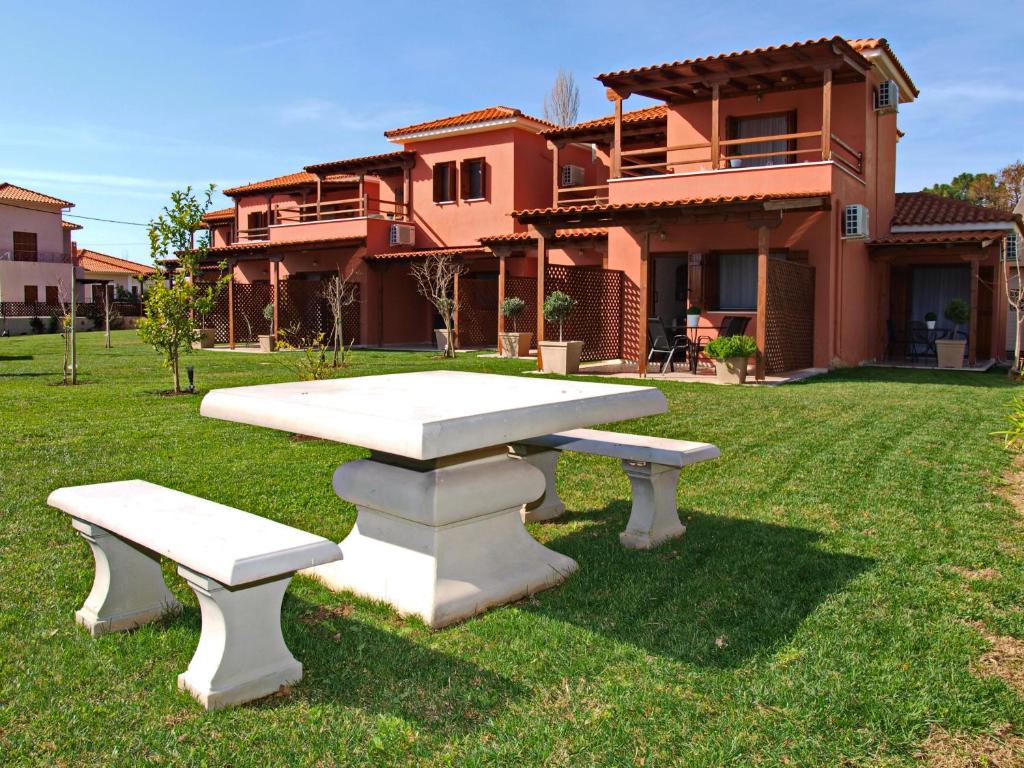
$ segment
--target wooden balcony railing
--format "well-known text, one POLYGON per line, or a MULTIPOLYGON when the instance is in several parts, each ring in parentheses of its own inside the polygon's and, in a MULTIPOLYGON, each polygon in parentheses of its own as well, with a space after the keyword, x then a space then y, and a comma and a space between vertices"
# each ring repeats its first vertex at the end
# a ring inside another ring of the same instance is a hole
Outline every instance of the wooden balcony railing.
POLYGON ((608 184, 603 185, 563 187, 557 188, 557 195, 556 206, 593 205, 608 203, 608 184))
POLYGON ((243 242, 264 241, 269 239, 269 227, 254 227, 252 228, 238 230, 238 242, 243 242))
POLYGON ((277 223, 301 223, 376 216, 402 221, 408 220, 408 204, 401 202, 363 196, 339 200, 333 200, 293 205, 277 210, 277 223))

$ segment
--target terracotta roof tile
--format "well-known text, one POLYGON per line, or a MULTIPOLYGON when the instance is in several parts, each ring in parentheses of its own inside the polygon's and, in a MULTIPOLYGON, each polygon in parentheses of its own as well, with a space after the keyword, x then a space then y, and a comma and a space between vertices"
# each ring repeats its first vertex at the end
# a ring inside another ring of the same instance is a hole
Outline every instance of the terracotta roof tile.
POLYGON ((64 220, 62 220, 62 229, 65 231, 72 231, 84 229, 82 225, 64 220))
POLYGON ((71 202, 21 187, 5 182, 0 182, 0 202, 4 201, 19 202, 27 202, 51 205, 63 208, 69 208, 75 206, 71 202))
POLYGON ((86 249, 79 249, 77 264, 88 272, 120 273, 136 275, 142 274, 147 275, 153 274, 157 271, 152 265, 146 265, 86 249))
MULTIPOLYGON (((614 127, 614 115, 562 127, 555 128, 543 132, 543 136, 551 136, 570 135, 581 132, 614 127)), ((662 104, 623 113, 622 120, 624 125, 658 121, 666 119, 668 111, 667 105, 662 104)))
POLYGON ((1014 220, 1012 213, 986 207, 926 192, 896 193, 895 211, 891 222, 893 226, 933 225, 996 222, 1010 222, 1014 220))
POLYGON ((966 230, 960 231, 893 233, 869 241, 868 245, 903 245, 979 243, 990 240, 998 240, 1009 234, 1011 230, 966 230))
POLYGON ((235 218, 235 208, 232 207, 210 211, 203 215, 203 221, 209 221, 230 220, 235 218))
POLYGON ((640 210, 654 210, 666 208, 688 207, 732 203, 758 202, 774 200, 825 197, 831 197, 829 192, 800 192, 798 193, 772 193, 741 195, 700 197, 671 200, 613 204, 607 203, 514 211, 511 215, 518 217, 525 216, 538 216, 550 214, 640 210))
POLYGON ((915 97, 920 94, 919 90, 913 82, 908 73, 898 58, 892 50, 885 38, 865 38, 861 39, 850 39, 846 41, 850 46, 860 53, 867 51, 881 50, 888 55, 899 72, 906 80, 910 85, 914 92, 915 97))
POLYGON ((433 255, 445 255, 455 257, 473 255, 490 255, 488 249, 479 246, 466 246, 443 248, 424 249, 405 251, 392 251, 382 252, 366 256, 365 258, 377 260, 384 259, 410 259, 423 258, 433 255))
MULTIPOLYGON (((559 229, 555 231, 554 240, 598 239, 607 237, 609 231, 605 228, 584 227, 576 229, 559 229)), ((531 242, 536 239, 528 232, 518 232, 514 233, 480 238, 480 242, 486 244, 492 244, 522 242, 531 242)))
POLYGON ((315 172, 331 169, 339 171, 348 170, 358 170, 366 166, 378 164, 382 166, 391 163, 397 164, 415 159, 416 155, 414 151, 401 150, 397 151, 335 161, 324 162, 305 166, 305 171, 315 172))
POLYGON ((521 117, 546 126, 555 127, 553 123, 526 115, 518 109, 502 106, 495 106, 468 112, 453 116, 423 122, 400 128, 385 131, 385 137, 392 139, 420 132, 448 128, 455 128, 472 124, 507 118, 521 117))
POLYGON ((315 175, 306 171, 302 171, 259 181, 223 190, 223 194, 231 196, 250 192, 269 191, 279 189, 283 189, 310 184, 315 184, 318 179, 315 175))

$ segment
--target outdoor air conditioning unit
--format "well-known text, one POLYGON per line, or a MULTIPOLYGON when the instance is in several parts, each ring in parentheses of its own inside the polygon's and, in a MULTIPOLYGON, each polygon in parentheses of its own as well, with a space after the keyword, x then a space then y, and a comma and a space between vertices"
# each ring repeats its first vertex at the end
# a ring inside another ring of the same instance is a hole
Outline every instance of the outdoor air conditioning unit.
POLYGON ((573 187, 582 186, 585 181, 585 170, 583 167, 574 165, 564 165, 561 169, 560 187, 573 187))
POLYGON ((875 101, 874 108, 876 112, 883 113, 895 112, 898 111, 899 94, 899 88, 895 81, 888 80, 881 82, 875 92, 875 101))
POLYGON ((866 239, 869 235, 869 212, 866 206, 859 204, 853 204, 845 207, 843 214, 843 223, 842 230, 844 239, 866 239))
POLYGON ((408 224, 392 224, 390 227, 389 240, 389 245, 413 245, 415 241, 415 231, 413 226, 408 224))

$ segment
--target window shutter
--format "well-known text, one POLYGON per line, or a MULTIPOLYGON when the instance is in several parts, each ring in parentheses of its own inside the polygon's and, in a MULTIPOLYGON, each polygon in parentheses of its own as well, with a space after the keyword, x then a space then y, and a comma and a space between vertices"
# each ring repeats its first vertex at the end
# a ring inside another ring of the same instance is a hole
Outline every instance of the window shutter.
POLYGON ((34 285, 26 285, 24 288, 25 303, 34 303, 38 302, 38 287, 34 285))
POLYGON ((460 165, 460 196, 463 200, 471 198, 471 185, 470 181, 471 167, 474 161, 470 160, 463 160, 460 165))
POLYGON ((488 186, 489 180, 489 173, 488 164, 484 158, 480 160, 480 174, 481 198, 489 198, 489 190, 488 186))
POLYGON ((434 165, 433 172, 433 201, 436 203, 441 201, 443 197, 442 173, 443 164, 438 163, 434 165))
POLYGON ((719 303, 718 290, 718 254, 713 251, 704 255, 703 273, 702 275, 703 281, 702 286, 703 302, 702 309, 716 309, 719 303))
POLYGON ((455 161, 447 163, 448 171, 447 177, 448 181, 448 189, 447 200, 452 201, 456 200, 457 191, 456 166, 455 161))
POLYGON ((704 255, 699 253, 694 253, 689 256, 688 293, 689 305, 696 306, 704 308, 703 289, 703 265, 704 255))

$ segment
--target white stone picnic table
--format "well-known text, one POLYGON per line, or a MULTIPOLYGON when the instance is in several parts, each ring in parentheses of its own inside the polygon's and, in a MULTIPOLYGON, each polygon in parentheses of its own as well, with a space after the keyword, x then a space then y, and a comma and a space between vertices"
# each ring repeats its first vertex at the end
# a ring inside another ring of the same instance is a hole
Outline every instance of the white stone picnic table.
POLYGON ((577 568, 577 562, 540 544, 527 533, 520 516, 520 506, 539 498, 546 488, 544 475, 530 464, 509 455, 508 444, 565 430, 666 412, 666 400, 657 388, 450 371, 431 371, 230 388, 210 391, 200 406, 204 416, 287 431, 367 448, 372 457, 343 464, 334 472, 335 493, 356 505, 359 514, 352 532, 341 542, 342 560, 305 571, 329 587, 389 603, 401 613, 419 615, 430 627, 441 627, 558 584, 577 568))

